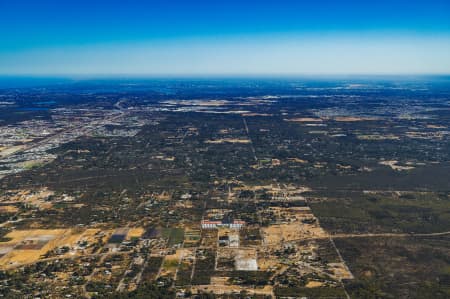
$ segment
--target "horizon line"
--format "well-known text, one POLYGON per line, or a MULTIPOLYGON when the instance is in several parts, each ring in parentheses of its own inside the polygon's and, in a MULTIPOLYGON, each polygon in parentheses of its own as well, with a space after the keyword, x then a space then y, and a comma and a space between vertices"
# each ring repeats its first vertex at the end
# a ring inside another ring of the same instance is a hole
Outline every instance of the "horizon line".
POLYGON ((450 76, 450 72, 442 73, 438 72, 434 73, 383 73, 378 73, 259 73, 217 73, 203 74, 199 73, 183 74, 171 73, 151 74, 152 73, 144 74, 137 73, 109 74, 96 73, 88 74, 78 74, 70 73, 64 74, 60 73, 50 74, 4 74, 0 73, 0 79, 69 79, 73 80, 94 79, 172 79, 181 78, 179 79, 199 78, 286 78, 325 77, 445 77, 450 76))

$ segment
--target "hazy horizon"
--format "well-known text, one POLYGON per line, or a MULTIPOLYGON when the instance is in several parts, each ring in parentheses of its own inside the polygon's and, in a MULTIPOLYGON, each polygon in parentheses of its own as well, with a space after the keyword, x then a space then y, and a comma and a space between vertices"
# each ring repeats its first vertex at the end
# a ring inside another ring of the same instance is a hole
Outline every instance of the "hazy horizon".
POLYGON ((3 13, 0 23, 0 75, 58 76, 234 76, 387 75, 450 75, 450 2, 437 0, 425 1, 382 0, 372 4, 352 0, 338 1, 321 0, 314 3, 307 1, 230 1, 224 2, 198 1, 151 1, 128 4, 117 1, 105 1, 66 3, 50 0, 36 2, 19 0, 0 3, 0 9, 3 13))

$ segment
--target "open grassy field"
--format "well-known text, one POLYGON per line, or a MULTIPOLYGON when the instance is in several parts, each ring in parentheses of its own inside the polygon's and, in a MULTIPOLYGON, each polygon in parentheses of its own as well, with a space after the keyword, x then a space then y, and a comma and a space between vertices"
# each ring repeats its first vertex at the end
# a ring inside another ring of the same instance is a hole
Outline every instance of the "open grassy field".
POLYGON ((179 244, 183 243, 184 237, 184 229, 180 228, 165 228, 161 229, 161 234, 163 237, 168 239, 168 245, 171 246, 176 245, 174 244, 179 244))

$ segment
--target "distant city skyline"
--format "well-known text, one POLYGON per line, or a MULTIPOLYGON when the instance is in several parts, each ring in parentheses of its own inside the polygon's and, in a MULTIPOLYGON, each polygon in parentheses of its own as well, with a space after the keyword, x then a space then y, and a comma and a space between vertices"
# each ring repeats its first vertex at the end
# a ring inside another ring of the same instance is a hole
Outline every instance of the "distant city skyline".
POLYGON ((276 75, 423 74, 450 74, 450 3, 446 1, 376 1, 376 3, 360 1, 236 1, 144 1, 128 3, 121 1, 27 1, 0 1, 0 75, 57 76, 133 75, 150 76, 232 75, 276 75))

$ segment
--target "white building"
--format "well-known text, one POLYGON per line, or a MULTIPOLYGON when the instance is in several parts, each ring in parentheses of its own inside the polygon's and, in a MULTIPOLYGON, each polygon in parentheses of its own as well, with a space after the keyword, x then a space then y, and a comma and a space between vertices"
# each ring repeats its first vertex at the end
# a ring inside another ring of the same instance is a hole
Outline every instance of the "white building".
POLYGON ((214 221, 206 220, 202 220, 201 225, 202 229, 214 229, 220 227, 226 227, 236 229, 241 229, 244 225, 245 227, 245 221, 239 220, 234 220, 233 222, 229 223, 225 223, 221 221, 214 221))

